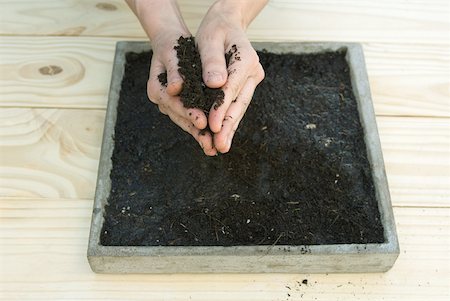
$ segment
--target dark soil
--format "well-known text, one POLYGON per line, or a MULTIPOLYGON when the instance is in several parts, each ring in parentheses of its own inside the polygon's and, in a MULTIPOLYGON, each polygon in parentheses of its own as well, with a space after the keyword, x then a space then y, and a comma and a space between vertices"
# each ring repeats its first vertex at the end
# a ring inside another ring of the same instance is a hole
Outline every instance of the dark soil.
MULTIPOLYGON (((177 53, 178 63, 179 67, 178 71, 183 78, 183 87, 180 94, 180 98, 185 108, 198 108, 203 110, 207 115, 214 104, 219 105, 223 103, 224 94, 222 89, 214 89, 207 87, 202 78, 202 66, 200 56, 194 37, 180 37, 178 40, 178 45, 174 47, 177 53)), ((162 85, 167 85, 167 73, 161 73, 158 78, 162 85)))
POLYGON ((344 51, 328 53, 303 55, 287 54, 281 55, 263 52, 258 53, 266 74, 265 80, 258 86, 251 104, 237 132, 230 153, 208 158, 192 137, 180 129, 146 99, 146 81, 148 73, 149 53, 127 55, 127 61, 118 110, 111 177, 112 183, 101 239, 103 245, 141 246, 146 245, 296 245, 354 243, 359 244, 384 242, 383 232, 356 104, 351 87, 344 51))

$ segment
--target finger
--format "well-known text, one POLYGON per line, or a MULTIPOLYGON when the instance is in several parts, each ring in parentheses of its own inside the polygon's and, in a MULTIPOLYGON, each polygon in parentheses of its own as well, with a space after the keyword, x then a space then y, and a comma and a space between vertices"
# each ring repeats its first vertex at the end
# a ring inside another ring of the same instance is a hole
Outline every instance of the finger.
MULTIPOLYGON (((168 94, 161 90, 161 94, 158 96, 156 96, 159 102, 151 101, 158 105, 160 112, 168 116, 169 112, 180 117, 188 120, 198 129, 204 129, 207 125, 207 119, 203 111, 199 109, 192 108, 188 109, 184 108, 179 98, 167 95, 168 94)), ((155 85, 150 80, 148 83, 149 86, 148 91, 155 89, 151 87, 149 87, 155 85)))
POLYGON ((183 107, 183 109, 187 111, 188 116, 188 118, 194 125, 197 129, 202 130, 200 129, 205 129, 207 125, 207 118, 203 110, 192 108, 187 109, 187 110, 183 107))
POLYGON ((160 104, 158 104, 159 111, 163 114, 166 115, 168 115, 168 113, 167 109, 164 105, 160 104))
POLYGON ((226 113, 233 100, 235 100, 246 81, 248 77, 247 70, 248 67, 243 63, 239 62, 235 62, 230 68, 234 68, 232 69, 235 70, 229 73, 227 82, 223 88, 224 96, 223 103, 219 105, 215 103, 211 108, 208 121, 212 132, 217 133, 221 130, 223 121, 226 113))
POLYGON ((149 99, 153 102, 159 105, 159 108, 162 113, 167 115, 169 111, 171 111, 183 118, 190 120, 198 129, 204 129, 207 125, 207 120, 206 116, 202 110, 193 108, 187 109, 184 107, 179 97, 169 95, 166 88, 162 86, 158 78, 159 74, 165 71, 164 66, 157 59, 153 60, 152 58, 152 65, 150 70, 149 79, 147 86, 147 90, 149 99), (161 103, 163 106, 162 108, 161 103))
POLYGON ((179 116, 175 114, 168 114, 169 118, 176 124, 185 131, 191 134, 195 140, 199 143, 200 147, 204 150, 205 155, 213 156, 217 154, 217 152, 213 145, 213 140, 211 134, 200 130, 193 126, 190 121, 179 116))
POLYGON ((195 108, 186 109, 181 101, 179 96, 172 96, 168 95, 164 90, 162 96, 159 103, 164 105, 168 111, 172 112, 182 118, 188 120, 198 129, 204 129, 207 125, 207 119, 205 113, 201 109, 195 108))
MULTIPOLYGON (((192 124, 192 123, 176 114, 170 113, 168 115, 171 120, 181 128, 185 131, 189 133, 200 143, 198 136, 199 130, 195 128, 192 124)), ((204 146, 202 145, 201 145, 202 147, 204 146)))
POLYGON ((217 155, 217 151, 213 143, 213 137, 210 131, 208 131, 202 130, 204 131, 199 131, 198 136, 198 140, 203 149, 205 154, 209 156, 213 156, 217 155))
POLYGON ((179 95, 182 89, 183 83, 183 79, 179 73, 178 68, 179 70, 178 61, 176 54, 176 50, 172 48, 168 53, 166 58, 164 62, 167 72, 167 86, 166 90, 169 95, 174 96, 179 95))
POLYGON ((254 91, 257 85, 257 84, 254 78, 250 77, 244 85, 237 98, 235 102, 232 103, 226 113, 221 131, 214 136, 214 144, 217 150, 222 153, 226 153, 230 150, 233 136, 249 105, 253 96, 254 91))
POLYGON ((163 64, 154 56, 153 55, 151 62, 149 77, 147 84, 147 93, 148 97, 152 102, 157 104, 159 103, 161 99, 161 95, 163 92, 164 88, 160 82, 158 78, 159 74, 165 72, 165 68, 163 64))
POLYGON ((208 87, 213 88, 219 88, 223 86, 226 82, 228 73, 227 72, 225 58, 225 52, 224 39, 216 36, 198 36, 197 42, 202 63, 203 80, 208 87))

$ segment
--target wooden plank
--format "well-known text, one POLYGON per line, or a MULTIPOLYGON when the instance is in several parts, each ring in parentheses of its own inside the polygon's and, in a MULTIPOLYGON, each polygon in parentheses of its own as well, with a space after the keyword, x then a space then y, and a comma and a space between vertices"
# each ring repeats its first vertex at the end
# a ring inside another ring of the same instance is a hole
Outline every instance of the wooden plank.
MULTIPOLYGON (((111 38, 35 37, 0 37, 0 106, 7 107, 91 108, 104 109, 106 105, 114 54, 114 46, 116 39, 111 38)), ((364 44, 370 82, 377 115, 398 116, 450 116, 449 92, 450 80, 449 74, 450 66, 449 46, 444 45, 364 44)))
POLYGON ((363 45, 368 73, 375 109, 377 115, 403 116, 450 116, 450 46, 444 46, 431 47, 424 45, 384 44, 370 43, 363 45))
POLYGON ((298 0, 281 0, 277 1, 271 1, 254 22, 248 32, 253 39, 261 39, 294 40, 317 41, 346 41, 369 42, 416 43, 450 43, 448 37, 450 4, 444 0, 430 1, 422 0, 406 3, 400 0, 393 1, 385 0, 375 2, 368 0, 354 0, 338 1, 328 0, 322 1, 298 0))
POLYGON ((3 1, 2 8, 0 15, 1 24, 0 35, 42 35, 65 36, 106 36, 129 37, 145 37, 145 33, 142 29, 137 19, 124 1, 116 0, 97 1, 81 0, 57 1, 51 0, 43 2, 39 6, 35 1, 25 0, 19 1, 3 1))
MULTIPOLYGON (((0 180, 1 184, 0 197, 84 198, 92 199, 94 194, 104 118, 103 110, 47 109, 14 108, 0 110, 0 180)), ((437 118, 377 117, 393 204, 399 206, 450 206, 450 132, 450 119, 437 118)))
POLYGON ((1 109, 0 114, 0 183, 0 196, 11 196, 26 197, 30 196, 51 197, 86 198, 92 198, 94 193, 105 111, 101 110, 16 109, 1 109))
POLYGON ((377 120, 388 179, 393 204, 399 206, 450 206, 450 120, 446 118, 434 118, 378 117, 377 120))
POLYGON ((86 259, 86 252, 92 202, 88 200, 32 199, 0 199, 0 267, 0 300, 53 300, 57 299, 78 300, 96 300, 100 299, 115 300, 336 300, 444 300, 450 296, 449 286, 450 264, 450 208, 394 208, 401 249, 401 253, 393 269, 386 273, 366 274, 283 274, 151 275, 98 275, 91 272, 86 259), (309 280, 307 285, 300 283, 305 279, 309 280))
MULTIPOLYGON (((405 2, 401 0, 389 1, 354 0, 338 1, 328 0, 322 1, 300 0, 272 0, 249 28, 248 34, 252 39, 265 40, 348 41, 381 42, 422 43, 450 43, 448 38, 450 5, 447 0, 420 0, 405 2)), ((22 1, 3 1, 2 9, 0 13, 0 35, 67 35, 144 37, 145 35, 137 20, 124 3, 118 0, 112 0, 99 2, 86 0, 78 1, 39 1, 22 0, 22 1)), ((211 0, 180 0, 179 2, 188 27, 195 33, 203 16, 212 2, 211 0)))
POLYGON ((1 37, 0 58, 0 101, 2 106, 58 107, 105 108, 110 78, 111 76, 115 41, 110 39, 42 38, 27 38, 1 37))

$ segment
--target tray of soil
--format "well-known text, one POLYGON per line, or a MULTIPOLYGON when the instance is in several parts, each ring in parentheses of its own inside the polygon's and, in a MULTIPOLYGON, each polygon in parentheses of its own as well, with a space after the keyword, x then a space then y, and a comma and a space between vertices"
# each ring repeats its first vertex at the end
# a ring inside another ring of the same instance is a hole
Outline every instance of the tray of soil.
MULTIPOLYGON (((359 44, 345 43, 253 43, 267 76, 256 90, 251 104, 236 133, 230 153, 208 158, 192 137, 174 124, 147 99, 146 85, 152 52, 147 42, 119 42, 117 46, 106 117, 88 250, 88 259, 93 271, 101 273, 250 273, 273 272, 281 273, 380 272, 391 268, 399 254, 398 241, 362 49, 359 44)), ((198 106, 203 100, 206 109, 221 103, 222 91, 206 89, 199 79, 198 71, 186 72, 185 63, 199 64, 194 45, 180 40, 180 47, 194 47, 187 58, 178 50, 180 71, 186 82, 181 97, 186 106, 198 106)), ((226 53, 230 72, 234 60, 244 59, 239 56, 239 44, 226 53)), ((163 73, 159 78, 164 83, 163 73)))

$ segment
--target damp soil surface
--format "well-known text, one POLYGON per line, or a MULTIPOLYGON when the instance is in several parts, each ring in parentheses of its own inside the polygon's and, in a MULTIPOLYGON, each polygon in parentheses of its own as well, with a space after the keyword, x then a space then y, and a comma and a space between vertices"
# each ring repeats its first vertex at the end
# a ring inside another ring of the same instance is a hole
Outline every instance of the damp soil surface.
POLYGON ((208 158, 192 137, 179 128, 147 100, 146 83, 151 53, 128 53, 118 109, 114 140, 115 146, 112 158, 111 187, 101 238, 102 245, 129 246, 182 245, 186 246, 277 245, 361 244, 384 242, 383 232, 361 126, 359 121, 356 102, 352 92, 345 51, 306 55, 258 53, 267 76, 256 90, 251 104, 237 131, 230 153, 208 158))

